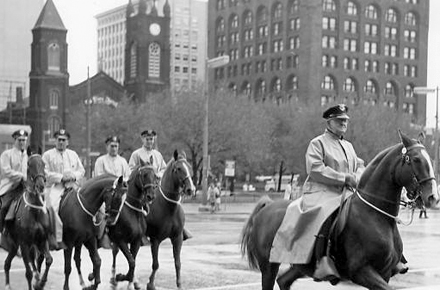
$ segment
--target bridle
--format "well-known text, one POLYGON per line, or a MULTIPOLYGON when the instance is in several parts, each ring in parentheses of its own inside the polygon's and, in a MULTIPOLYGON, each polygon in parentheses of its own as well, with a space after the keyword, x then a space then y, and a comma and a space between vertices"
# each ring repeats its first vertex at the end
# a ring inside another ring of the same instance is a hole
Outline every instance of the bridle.
MULTIPOLYGON (((384 215, 394 220, 399 224, 408 225, 412 223, 416 200, 421 198, 422 192, 421 188, 423 183, 431 180, 435 180, 435 176, 430 176, 421 178, 417 177, 412 166, 412 162, 411 158, 408 154, 412 149, 419 148, 423 150, 426 150, 423 145, 418 143, 407 147, 403 147, 401 152, 402 154, 402 165, 409 165, 411 168, 411 187, 413 190, 409 191, 406 185, 405 187, 408 191, 407 195, 410 200, 403 205, 412 207, 412 214, 411 219, 409 223, 405 223, 398 217, 390 214, 364 199, 361 195, 365 195, 373 198, 379 200, 395 205, 396 201, 392 201, 385 198, 376 196, 364 191, 365 190, 356 189, 356 193, 360 200, 372 208, 384 215)), ((395 169, 393 175, 393 182, 400 185, 400 183, 396 180, 395 175, 395 169)), ((399 206, 401 203, 399 200, 399 206)), ((401 185, 402 187, 405 185, 401 185)))
MULTIPOLYGON (((32 190, 35 192, 37 192, 38 200, 41 205, 37 205, 30 203, 26 197, 26 195, 30 192, 26 189, 23 194, 23 200, 25 204, 25 207, 27 207, 43 211, 44 215, 45 214, 47 213, 47 209, 46 202, 37 191, 36 187, 35 189, 36 182, 38 178, 42 178, 44 183, 46 182, 46 177, 44 173, 38 173, 38 174, 30 176, 28 176, 30 180, 31 180, 33 185, 32 190)), ((41 155, 37 154, 32 154, 28 159, 28 169, 29 167, 29 163, 32 158, 40 156, 41 158, 41 155)))
MULTIPOLYGON (((180 204, 183 195, 186 189, 186 180, 191 178, 189 171, 190 170, 186 170, 186 174, 183 178, 179 178, 179 191, 175 192, 169 191, 167 195, 171 194, 178 195, 180 199, 176 200, 172 199, 168 197, 164 190, 163 191, 162 185, 159 186, 159 190, 161 194, 165 200, 171 203, 178 204, 180 204), (182 184, 184 186, 180 186, 182 184)), ((185 159, 182 158, 177 160, 172 164, 173 168, 172 169, 174 173, 176 170, 176 164, 179 162, 186 163, 185 159)))

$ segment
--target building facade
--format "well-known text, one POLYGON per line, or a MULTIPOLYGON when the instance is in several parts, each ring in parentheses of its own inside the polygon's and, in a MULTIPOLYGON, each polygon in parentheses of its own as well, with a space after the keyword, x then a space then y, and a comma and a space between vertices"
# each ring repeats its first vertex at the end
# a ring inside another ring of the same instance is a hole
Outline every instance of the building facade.
POLYGON ((29 79, 28 77, 30 65, 30 61, 32 36, 29 32, 34 25, 39 13, 44 5, 44 0, 2 0, 0 3, 0 94, 0 110, 6 109, 8 102, 20 102, 20 98, 27 98, 29 93, 29 79))
POLYGON ((30 84, 30 96, 27 121, 32 127, 32 132, 30 144, 44 148, 46 144, 52 142, 53 133, 61 128, 65 128, 69 105, 68 93, 69 81, 68 66, 68 46, 66 40, 67 31, 55 6, 52 0, 47 0, 32 30, 33 39, 31 47, 31 70, 29 74, 30 84))
MULTIPOLYGON (((164 6, 168 1, 170 8, 170 31, 169 35, 170 41, 170 82, 171 88, 175 91, 186 88, 192 88, 205 80, 205 71, 207 28, 207 3, 196 0, 167 0, 154 1, 150 0, 146 1, 146 14, 150 14, 153 6, 155 7, 159 16, 163 16, 164 6)), ((97 46, 98 56, 98 70, 102 70, 123 85, 125 78, 125 51, 127 27, 126 24, 126 13, 127 5, 123 5, 96 15, 98 42, 97 46)), ((139 0, 132 1, 133 9, 133 13, 137 15, 139 4, 139 0)))
POLYGON ((209 0, 208 58, 229 54, 231 62, 226 66, 214 69, 210 78, 216 83, 226 84, 231 90, 238 94, 244 94, 256 100, 270 100, 279 103, 293 101, 315 102, 324 105, 333 102, 382 104, 413 115, 420 120, 424 120, 426 116, 426 97, 413 95, 414 86, 425 86, 427 81, 427 50, 429 1, 413 0, 376 0, 370 1, 348 0, 209 0))

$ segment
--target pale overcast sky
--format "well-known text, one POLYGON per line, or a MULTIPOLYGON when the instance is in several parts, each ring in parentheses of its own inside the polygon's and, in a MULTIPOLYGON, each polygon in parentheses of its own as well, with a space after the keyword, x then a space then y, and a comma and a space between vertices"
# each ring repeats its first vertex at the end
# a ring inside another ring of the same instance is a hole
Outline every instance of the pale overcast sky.
MULTIPOLYGON (((97 65, 96 56, 97 52, 96 29, 96 21, 94 16, 99 13, 118 6, 128 3, 128 0, 53 0, 63 20, 65 26, 68 30, 67 39, 69 47, 69 62, 70 84, 75 84, 86 79, 87 75, 87 68, 89 65, 91 75, 95 75, 97 65)), ((440 85, 440 7, 440 0, 430 0, 430 24, 428 50, 428 87, 435 88, 440 85)), ((435 126, 435 93, 427 96, 427 125, 431 127, 435 126)))

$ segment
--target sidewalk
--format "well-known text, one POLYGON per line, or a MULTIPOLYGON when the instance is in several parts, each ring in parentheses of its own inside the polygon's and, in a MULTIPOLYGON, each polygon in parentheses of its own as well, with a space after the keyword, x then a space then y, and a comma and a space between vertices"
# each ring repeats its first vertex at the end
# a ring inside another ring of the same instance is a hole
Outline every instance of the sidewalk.
MULTIPOLYGON (((254 208, 256 203, 257 202, 231 203, 222 202, 220 206, 220 211, 217 211, 214 213, 220 215, 225 214, 250 214, 254 208)), ((203 212, 199 211, 199 207, 201 207, 201 203, 182 203, 183 208, 186 214, 205 214, 210 212, 203 212)))

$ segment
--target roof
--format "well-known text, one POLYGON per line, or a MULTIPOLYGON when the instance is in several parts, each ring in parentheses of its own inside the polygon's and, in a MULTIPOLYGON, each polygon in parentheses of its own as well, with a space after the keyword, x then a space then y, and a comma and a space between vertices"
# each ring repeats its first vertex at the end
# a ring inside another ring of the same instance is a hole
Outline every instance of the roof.
POLYGON ((1 135, 6 135, 11 136, 13 132, 17 131, 18 130, 25 130, 30 134, 32 130, 30 125, 11 124, 0 124, 0 129, 1 135))
POLYGON ((34 27, 34 29, 39 28, 48 28, 53 29, 62 30, 66 31, 67 30, 64 25, 60 16, 53 2, 53 0, 47 0, 42 10, 34 27))

